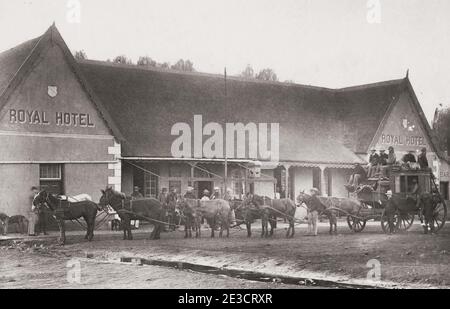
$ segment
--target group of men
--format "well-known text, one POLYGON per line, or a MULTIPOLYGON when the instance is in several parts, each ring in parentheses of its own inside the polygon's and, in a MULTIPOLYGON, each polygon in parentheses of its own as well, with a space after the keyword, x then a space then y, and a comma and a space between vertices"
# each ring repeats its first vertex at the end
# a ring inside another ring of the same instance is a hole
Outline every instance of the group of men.
POLYGON ((388 154, 382 148, 378 154, 376 149, 372 149, 370 154, 369 154, 367 167, 365 168, 358 163, 356 164, 348 183, 345 185, 348 190, 351 191, 357 188, 359 184, 365 182, 368 178, 379 177, 383 179, 389 177, 389 168, 394 165, 401 165, 409 168, 418 167, 421 169, 429 168, 427 157, 427 151, 425 147, 421 149, 416 160, 415 151, 410 151, 404 155, 400 161, 397 160, 394 148, 391 145, 388 149, 388 154))

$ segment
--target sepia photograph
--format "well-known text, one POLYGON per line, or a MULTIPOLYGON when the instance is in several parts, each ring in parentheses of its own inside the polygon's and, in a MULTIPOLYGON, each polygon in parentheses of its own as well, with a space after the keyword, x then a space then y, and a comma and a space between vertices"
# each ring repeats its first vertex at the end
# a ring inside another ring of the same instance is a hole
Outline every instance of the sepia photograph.
POLYGON ((0 289, 144 289, 176 291, 165 299, 170 303, 209 306, 221 304, 278 304, 280 290, 343 289, 450 289, 450 225, 449 221, 450 157, 450 1, 444 0, 87 0, 0 0, 0 289))

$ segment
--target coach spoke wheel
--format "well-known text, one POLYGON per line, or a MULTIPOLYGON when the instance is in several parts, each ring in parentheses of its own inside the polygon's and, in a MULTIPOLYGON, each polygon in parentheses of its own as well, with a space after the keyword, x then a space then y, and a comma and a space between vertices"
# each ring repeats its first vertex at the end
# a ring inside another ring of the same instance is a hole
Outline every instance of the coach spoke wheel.
POLYGON ((445 204, 443 203, 439 203, 436 207, 434 211, 434 215, 433 222, 434 228, 436 232, 442 229, 444 225, 447 218, 447 208, 445 204))
POLYGON ((364 220, 360 220, 360 219, 349 215, 347 218, 347 222, 350 229, 356 233, 358 233, 362 231, 365 227, 366 225, 366 221, 364 220))
POLYGON ((399 215, 398 229, 402 231, 406 231, 411 228, 412 225, 414 221, 414 214, 407 213, 403 213, 399 215))
POLYGON ((381 217, 381 224, 383 232, 388 234, 395 233, 398 231, 400 220, 399 221, 400 216, 398 212, 396 212, 392 214, 387 214, 384 210, 383 213, 381 217))

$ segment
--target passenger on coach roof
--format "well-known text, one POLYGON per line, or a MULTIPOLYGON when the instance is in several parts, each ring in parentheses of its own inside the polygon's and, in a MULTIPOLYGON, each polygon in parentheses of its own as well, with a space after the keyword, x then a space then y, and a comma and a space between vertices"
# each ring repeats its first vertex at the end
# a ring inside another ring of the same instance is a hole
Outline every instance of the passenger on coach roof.
POLYGON ((367 180, 367 175, 365 169, 358 163, 356 163, 352 174, 350 177, 348 184, 345 185, 348 191, 352 192, 357 188, 359 184, 367 180))
POLYGON ((395 165, 397 161, 396 155, 393 147, 391 145, 388 149, 389 154, 388 155, 387 161, 387 165, 395 165))
POLYGON ((369 178, 373 177, 376 172, 379 162, 380 156, 376 153, 376 149, 372 149, 368 159, 369 164, 368 165, 368 173, 367 177, 369 178))
POLYGON ((392 165, 395 165, 397 161, 395 152, 393 147, 391 145, 388 149, 389 154, 384 154, 386 164, 382 165, 381 168, 381 174, 382 178, 390 178, 389 169, 392 165))
POLYGON ((426 152, 427 152, 426 148, 422 148, 421 151, 421 152, 418 157, 418 162, 420 166, 421 169, 424 169, 429 167, 428 161, 426 156, 426 152))
POLYGON ((410 150, 409 152, 408 150, 408 153, 404 155, 402 159, 403 163, 407 164, 411 163, 415 163, 417 162, 414 154, 414 151, 410 150))
POLYGON ((384 149, 381 149, 380 152, 379 161, 379 165, 384 166, 388 165, 387 164, 388 156, 388 154, 386 154, 384 149))

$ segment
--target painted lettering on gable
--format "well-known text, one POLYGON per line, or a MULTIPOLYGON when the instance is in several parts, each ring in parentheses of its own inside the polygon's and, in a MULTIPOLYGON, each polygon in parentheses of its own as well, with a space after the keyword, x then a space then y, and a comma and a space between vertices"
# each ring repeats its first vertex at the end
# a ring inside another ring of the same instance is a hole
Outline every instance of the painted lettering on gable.
POLYGON ((16 124, 46 125, 50 125, 53 124, 57 126, 85 127, 95 127, 95 126, 89 113, 80 113, 58 112, 49 113, 45 111, 37 110, 13 109, 9 109, 9 123, 16 124))
POLYGON ((424 137, 422 136, 418 136, 398 135, 388 134, 382 133, 381 138, 381 144, 385 145, 396 146, 400 145, 407 146, 426 146, 426 141, 424 137))

